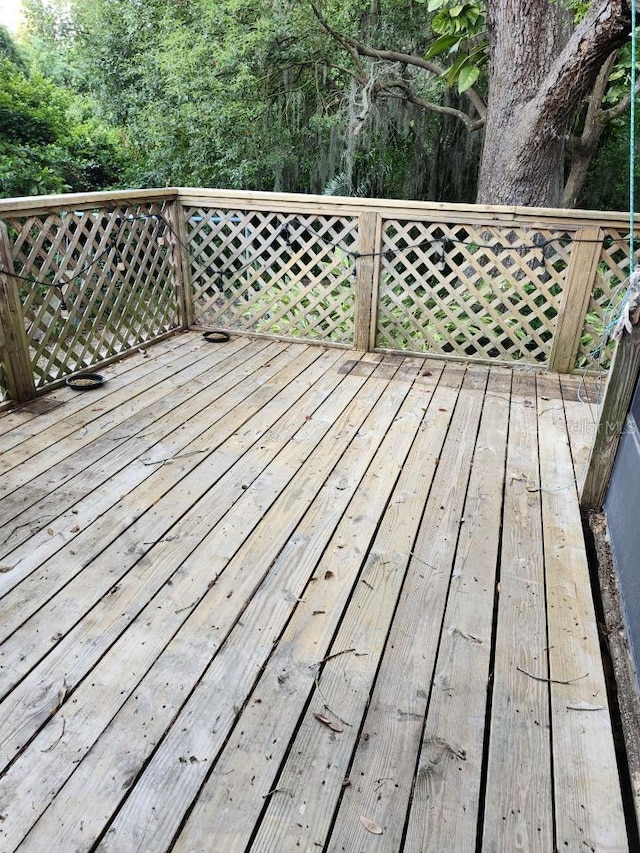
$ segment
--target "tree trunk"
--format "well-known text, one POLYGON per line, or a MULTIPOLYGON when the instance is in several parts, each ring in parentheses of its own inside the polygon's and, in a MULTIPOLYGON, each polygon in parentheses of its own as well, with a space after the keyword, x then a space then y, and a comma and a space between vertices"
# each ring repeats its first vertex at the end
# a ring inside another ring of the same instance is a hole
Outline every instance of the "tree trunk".
POLYGON ((601 66, 612 51, 626 40, 629 30, 629 16, 625 0, 598 0, 567 41, 567 13, 556 0, 487 0, 487 17, 490 57, 489 97, 484 147, 480 170, 477 202, 482 203, 550 207, 559 207, 562 198, 565 137, 568 123, 581 100, 591 89, 601 66))

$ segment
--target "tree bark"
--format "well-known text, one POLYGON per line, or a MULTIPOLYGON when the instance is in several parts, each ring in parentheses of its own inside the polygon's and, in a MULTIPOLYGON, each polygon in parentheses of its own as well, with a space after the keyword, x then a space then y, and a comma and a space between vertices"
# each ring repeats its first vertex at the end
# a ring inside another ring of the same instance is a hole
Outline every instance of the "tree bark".
POLYGON ((480 170, 477 202, 482 203, 550 207, 558 207, 562 201, 565 135, 572 115, 582 99, 592 88, 601 66, 614 49, 624 43, 630 31, 630 17, 625 0, 597 0, 568 40, 566 14, 558 0, 488 0, 487 9, 490 61, 489 94, 483 155, 480 170))

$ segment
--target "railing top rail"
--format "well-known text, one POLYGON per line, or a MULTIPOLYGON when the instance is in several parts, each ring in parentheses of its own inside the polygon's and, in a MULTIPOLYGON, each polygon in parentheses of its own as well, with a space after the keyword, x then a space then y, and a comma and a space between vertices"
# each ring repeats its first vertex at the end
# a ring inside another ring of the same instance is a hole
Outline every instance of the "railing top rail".
POLYGON ((311 209, 329 209, 356 214, 361 211, 374 210, 381 213, 424 218, 456 215, 470 221, 486 221, 525 224, 534 227, 537 223, 543 227, 551 225, 572 228, 595 222, 604 226, 608 224, 619 227, 629 223, 629 213, 586 210, 467 204, 393 199, 361 198, 293 193, 283 193, 235 190, 179 187, 176 191, 178 199, 183 203, 194 205, 215 202, 247 207, 268 208, 274 211, 298 209, 305 212, 311 209))
POLYGON ((571 230, 586 224, 598 223, 603 226, 624 227, 629 221, 628 213, 623 212, 485 205, 391 199, 364 198, 206 188, 171 187, 163 188, 122 190, 0 199, 0 217, 27 215, 67 209, 86 209, 119 202, 144 201, 179 201, 190 205, 218 203, 278 211, 301 212, 330 210, 353 215, 366 211, 376 211, 383 215, 437 219, 456 217, 463 221, 527 225, 531 227, 562 227, 571 230))
POLYGON ((123 190, 83 193, 74 193, 45 196, 32 196, 8 199, 0 199, 0 217, 36 215, 61 210, 79 210, 93 208, 121 202, 129 202, 172 201, 177 198, 178 192, 175 188, 123 190))

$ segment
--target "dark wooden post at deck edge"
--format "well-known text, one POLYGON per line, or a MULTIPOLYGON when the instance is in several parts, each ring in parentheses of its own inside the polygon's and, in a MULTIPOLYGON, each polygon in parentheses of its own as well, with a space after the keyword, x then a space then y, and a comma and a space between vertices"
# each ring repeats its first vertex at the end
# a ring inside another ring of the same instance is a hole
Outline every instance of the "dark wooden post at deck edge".
POLYGON ((616 349, 610 369, 600 413, 596 434, 589 461, 580 501, 582 508, 600 510, 604 502, 620 439, 629 410, 640 371, 640 326, 635 326, 630 334, 624 334, 616 349))

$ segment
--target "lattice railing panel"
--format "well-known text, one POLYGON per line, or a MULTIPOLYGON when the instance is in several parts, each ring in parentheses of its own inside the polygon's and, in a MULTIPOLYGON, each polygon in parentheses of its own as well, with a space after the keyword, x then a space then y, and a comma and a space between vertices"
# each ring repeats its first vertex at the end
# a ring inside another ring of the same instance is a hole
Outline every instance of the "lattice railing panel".
POLYGON ((323 340, 341 343, 352 343, 354 332, 354 289, 355 263, 351 253, 357 251, 357 217, 322 215, 308 215, 205 208, 186 208, 184 213, 191 264, 191 279, 194 321, 202 326, 250 331, 303 339, 323 340))
POLYGON ((629 274, 629 231, 609 227, 604 230, 605 235, 597 271, 586 314, 575 367, 585 369, 605 369, 609 367, 615 346, 611 334, 617 320, 619 307, 624 298, 629 274))
POLYGON ((430 223, 386 220, 383 232, 376 338, 376 347, 446 354, 467 358, 544 363, 548 360, 571 250, 571 234, 566 232, 491 225, 430 223))
POLYGON ((107 209, 59 212, 4 220, 9 228, 14 273, 29 280, 18 283, 36 386, 40 387, 61 377, 89 367, 154 339, 179 325, 179 296, 177 292, 171 243, 174 234, 167 226, 161 206, 154 204, 122 205, 107 209))

